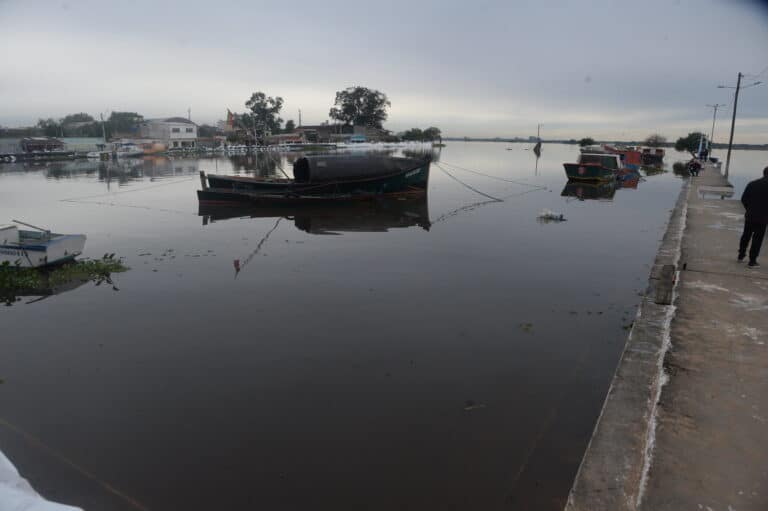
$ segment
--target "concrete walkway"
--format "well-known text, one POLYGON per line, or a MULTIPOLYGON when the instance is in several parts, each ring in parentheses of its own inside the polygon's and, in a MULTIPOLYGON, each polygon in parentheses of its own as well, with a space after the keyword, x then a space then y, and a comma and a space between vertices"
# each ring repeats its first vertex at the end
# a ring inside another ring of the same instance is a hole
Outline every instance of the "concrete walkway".
POLYGON ((708 168, 698 177, 692 178, 688 191, 688 213, 682 243, 676 313, 671 325, 671 345, 663 363, 669 381, 662 389, 657 411, 655 435, 645 487, 640 496, 640 510, 694 510, 727 511, 768 510, 768 246, 763 246, 762 269, 752 270, 736 260, 738 242, 743 224, 743 208, 739 200, 721 200, 715 192, 702 193, 708 188, 728 185, 717 169, 708 168))

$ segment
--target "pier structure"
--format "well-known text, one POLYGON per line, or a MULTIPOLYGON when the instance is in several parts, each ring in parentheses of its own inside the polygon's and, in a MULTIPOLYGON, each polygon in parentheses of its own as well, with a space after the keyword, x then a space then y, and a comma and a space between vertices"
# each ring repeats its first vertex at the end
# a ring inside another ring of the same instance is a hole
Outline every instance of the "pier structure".
POLYGON ((566 511, 610 510, 768 510, 768 270, 746 268, 746 262, 737 262, 738 241, 742 230, 744 209, 718 167, 707 164, 699 176, 687 179, 674 209, 650 276, 648 287, 566 505, 566 511))

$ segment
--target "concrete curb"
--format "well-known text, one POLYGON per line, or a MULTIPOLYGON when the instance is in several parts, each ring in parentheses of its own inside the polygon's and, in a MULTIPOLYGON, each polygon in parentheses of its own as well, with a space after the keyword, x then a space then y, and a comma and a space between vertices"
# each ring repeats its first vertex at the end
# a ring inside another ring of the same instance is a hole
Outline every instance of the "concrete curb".
POLYGON ((690 180, 685 180, 672 213, 650 274, 648 285, 588 446, 579 468, 566 505, 566 511, 591 511, 599 509, 622 510, 635 510, 639 504, 653 446, 656 408, 663 381, 663 362, 669 343, 670 324, 674 316, 675 306, 670 304, 677 279, 670 282, 669 277, 676 276, 687 213, 688 195, 691 187, 690 180), (657 297, 663 297, 657 304, 657 297))

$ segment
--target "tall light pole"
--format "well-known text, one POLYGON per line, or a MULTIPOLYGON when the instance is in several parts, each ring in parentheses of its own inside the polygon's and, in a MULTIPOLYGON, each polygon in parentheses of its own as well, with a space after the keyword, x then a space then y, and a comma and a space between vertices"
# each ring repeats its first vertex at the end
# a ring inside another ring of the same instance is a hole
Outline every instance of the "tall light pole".
MULTIPOLYGON (((735 88, 734 102, 732 118, 732 122, 729 141, 726 164, 725 177, 727 178, 729 174, 729 168, 734 132, 739 92, 741 88, 741 80, 745 75, 739 71, 738 75, 736 87, 732 87, 720 85, 717 88, 735 88)), ((762 84, 761 81, 757 81, 743 88, 751 87, 762 84)))
POLYGON ((714 140, 714 134, 715 122, 718 108, 728 106, 725 104, 716 104, 712 105, 706 104, 707 107, 713 108, 713 117, 712 128, 710 138, 710 150, 708 154, 707 159, 709 161, 713 148, 714 140))

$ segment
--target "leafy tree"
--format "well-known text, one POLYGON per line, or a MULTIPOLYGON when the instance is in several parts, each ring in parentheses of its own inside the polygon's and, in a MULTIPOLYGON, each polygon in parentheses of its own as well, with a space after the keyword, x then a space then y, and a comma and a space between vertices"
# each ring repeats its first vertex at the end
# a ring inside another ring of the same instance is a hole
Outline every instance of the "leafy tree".
POLYGON ((402 133, 401 138, 407 141, 420 141, 424 140, 424 133, 421 129, 417 128, 413 128, 402 133))
POLYGON ((290 120, 286 121, 285 128, 285 133, 292 133, 295 129, 296 128, 295 123, 292 119, 288 119, 290 120))
POLYGON ((279 133, 283 119, 278 116, 283 104, 283 99, 278 96, 274 98, 266 96, 263 92, 255 92, 248 101, 244 104, 252 113, 242 120, 242 122, 251 122, 245 126, 249 128, 253 128, 255 122, 256 129, 268 130, 274 133, 279 133))
POLYGON ((205 124, 204 124, 199 126, 198 127, 198 137, 208 138, 213 137, 217 134, 217 127, 205 124))
POLYGON ((364 87, 350 87, 336 93, 334 105, 329 112, 330 117, 347 125, 370 126, 380 128, 388 116, 387 109, 391 104, 386 95, 382 92, 364 87))
POLYGON ((675 144, 675 150, 680 151, 686 151, 690 153, 694 158, 698 150, 699 144, 703 133, 697 132, 690 132, 686 137, 682 137, 677 140, 675 144))
POLYGON ((667 143, 667 138, 659 134, 652 134, 644 140, 643 144, 650 147, 661 147, 667 143))
POLYGON ((88 114, 82 112, 80 113, 70 114, 64 117, 60 122, 65 125, 68 124, 86 122, 93 122, 94 118, 88 114))
POLYGON ((56 120, 52 118, 46 119, 39 119, 37 125, 38 128, 40 128, 45 136, 53 137, 60 136, 61 132, 61 126, 56 120))
POLYGON ((107 131, 108 137, 118 133, 131 133, 136 131, 138 124, 144 121, 144 117, 136 112, 120 112, 112 111, 107 122, 107 131))
POLYGON ((588 137, 584 138, 583 138, 578 142, 581 147, 590 146, 588 145, 593 145, 597 142, 592 138, 588 137))
POLYGON ((425 129, 423 133, 423 140, 432 141, 441 139, 441 129, 434 127, 430 127, 425 129))

